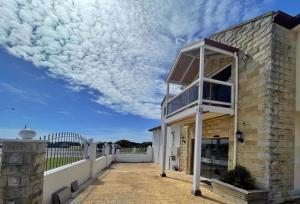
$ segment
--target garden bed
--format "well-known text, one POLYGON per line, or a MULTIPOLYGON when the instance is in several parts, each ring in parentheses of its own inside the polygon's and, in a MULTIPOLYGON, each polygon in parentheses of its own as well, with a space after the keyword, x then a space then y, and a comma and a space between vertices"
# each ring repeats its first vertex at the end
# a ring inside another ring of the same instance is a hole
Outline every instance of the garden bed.
POLYGON ((223 182, 215 179, 211 179, 212 187, 213 192, 223 197, 224 197, 234 203, 241 204, 267 204, 268 202, 268 191, 264 190, 245 190, 223 182))

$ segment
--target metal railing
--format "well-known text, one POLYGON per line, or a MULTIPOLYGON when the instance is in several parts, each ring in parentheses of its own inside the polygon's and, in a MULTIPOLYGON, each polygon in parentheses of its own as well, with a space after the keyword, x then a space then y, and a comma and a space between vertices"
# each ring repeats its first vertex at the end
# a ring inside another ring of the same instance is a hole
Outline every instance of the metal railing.
POLYGON ((51 134, 47 136, 41 137, 40 136, 40 140, 48 140, 47 146, 46 153, 45 172, 46 171, 63 166, 69 164, 79 161, 83 159, 86 159, 87 155, 87 149, 89 145, 89 141, 83 137, 79 134, 70 132, 61 132, 59 133, 51 134))
MULTIPOLYGON (((233 90, 233 84, 228 82, 221 81, 207 78, 204 78, 203 87, 203 104, 206 105, 216 106, 223 107, 232 108, 234 102, 233 95, 234 97, 233 90)), ((196 80, 188 86, 180 93, 169 100, 167 106, 167 115, 176 113, 190 106, 197 104, 198 96, 198 89, 199 85, 198 84, 199 80, 196 80)))

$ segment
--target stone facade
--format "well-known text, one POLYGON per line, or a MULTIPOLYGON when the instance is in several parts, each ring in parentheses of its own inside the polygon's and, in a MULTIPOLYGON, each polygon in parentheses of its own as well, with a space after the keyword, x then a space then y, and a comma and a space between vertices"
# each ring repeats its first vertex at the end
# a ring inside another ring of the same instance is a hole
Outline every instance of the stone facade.
POLYGON ((290 197, 293 193, 294 179, 294 162, 295 148, 294 144, 295 140, 295 128, 296 78, 296 33, 274 23, 272 28, 271 61, 271 68, 268 73, 268 79, 267 92, 268 96, 267 107, 267 124, 269 128, 270 143, 270 181, 270 197, 277 201, 282 201, 286 198, 290 197))
POLYGON ((245 143, 239 143, 237 147, 237 163, 244 166, 249 169, 252 174, 256 179, 257 187, 264 188, 269 188, 269 164, 270 156, 269 151, 270 143, 268 131, 266 129, 266 115, 265 111, 267 99, 267 75, 271 60, 272 24, 272 15, 268 15, 244 25, 216 34, 210 38, 217 41, 239 48, 239 74, 238 113, 238 129, 244 133, 245 137, 245 143), (246 53, 248 57, 243 59, 246 53))
POLYGON ((1 172, 0 183, 0 203, 13 203, 17 204, 26 203, 38 204, 42 203, 43 199, 43 190, 44 168, 46 156, 45 157, 46 146, 46 142, 36 141, 18 141, 3 141, 1 172))
POLYGON ((276 203, 284 201, 292 196, 294 168, 294 125, 295 121, 294 117, 295 109, 295 47, 296 37, 295 33, 272 22, 273 15, 269 14, 241 26, 236 27, 214 35, 210 37, 217 41, 239 48, 239 80, 238 111, 238 129, 244 133, 246 142, 238 144, 237 163, 248 168, 256 180, 258 187, 270 190, 269 197, 271 203, 276 203), (247 54, 248 58, 242 58, 247 54))
MULTIPOLYGON (((239 87, 238 98, 238 128, 244 135, 244 143, 237 143, 237 164, 244 166, 248 169, 255 178, 257 187, 264 189, 269 190, 269 199, 270 203, 280 203, 292 197, 294 180, 293 176, 294 174, 295 109, 296 39, 296 33, 273 22, 273 12, 252 20, 248 22, 212 35, 210 38, 214 40, 234 47, 239 48, 239 63, 238 74, 239 78, 238 83, 239 87)), ((233 153, 234 117, 221 117, 223 118, 211 119, 203 122, 203 138, 209 138, 215 135, 229 138, 229 169, 232 165, 233 153)), ((190 142, 193 137, 194 124, 190 124, 182 131, 181 140, 187 141, 181 144, 181 155, 180 168, 183 172, 190 173, 190 155, 191 147, 190 142)), ((208 76, 216 71, 208 67, 219 67, 231 62, 221 58, 219 61, 214 60, 212 63, 206 61, 205 71, 205 75, 208 76)))
MULTIPOLYGON (((226 117, 222 117, 214 119, 204 120, 203 123, 203 138, 213 138, 217 135, 221 138, 229 138, 229 150, 228 154, 229 158, 228 163, 228 167, 231 168, 232 166, 233 144, 234 121, 234 117, 230 116, 224 116, 226 117)), ((190 174, 192 173, 191 156, 191 140, 194 139, 195 135, 194 133, 195 129, 195 124, 193 123, 194 124, 187 125, 182 128, 181 135, 181 143, 180 166, 180 170, 185 173, 190 174)))

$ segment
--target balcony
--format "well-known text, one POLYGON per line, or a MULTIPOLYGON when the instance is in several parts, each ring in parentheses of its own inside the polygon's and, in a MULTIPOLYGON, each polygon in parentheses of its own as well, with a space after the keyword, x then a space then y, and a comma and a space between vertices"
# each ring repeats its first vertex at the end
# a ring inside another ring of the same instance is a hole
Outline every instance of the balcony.
MULTIPOLYGON (((224 108, 233 109, 234 105, 234 93, 233 84, 228 82, 221 81, 208 78, 203 78, 203 98, 202 102, 203 107, 211 106, 212 107, 219 107, 224 108)), ((167 117, 171 116, 177 113, 186 109, 198 105, 198 92, 199 82, 200 81, 196 80, 175 96, 168 100, 167 105, 167 117)))
POLYGON ((189 123, 193 122, 196 111, 200 106, 203 114, 202 119, 204 120, 222 116, 225 115, 233 115, 236 110, 235 109, 234 104, 236 103, 235 98, 236 91, 238 88, 237 80, 238 82, 238 54, 237 56, 238 49, 209 39, 204 39, 191 44, 181 49, 166 80, 167 84, 167 89, 166 96, 170 96, 170 84, 185 87, 180 93, 172 97, 170 97, 163 103, 163 114, 165 118, 165 123, 169 125, 177 123, 189 123), (198 100, 199 88, 199 79, 201 79, 201 88, 203 85, 203 90, 201 90, 202 99, 198 100), (199 100, 203 104, 198 104, 199 100))

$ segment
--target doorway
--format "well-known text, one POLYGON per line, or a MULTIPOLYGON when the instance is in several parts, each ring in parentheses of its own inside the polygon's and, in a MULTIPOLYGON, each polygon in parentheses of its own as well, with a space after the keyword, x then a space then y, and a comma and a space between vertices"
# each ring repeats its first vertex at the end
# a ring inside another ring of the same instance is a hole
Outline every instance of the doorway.
POLYGON ((228 168, 228 157, 229 143, 229 139, 227 138, 208 138, 202 140, 201 157, 201 173, 200 175, 206 178, 219 178, 227 172, 228 168))

